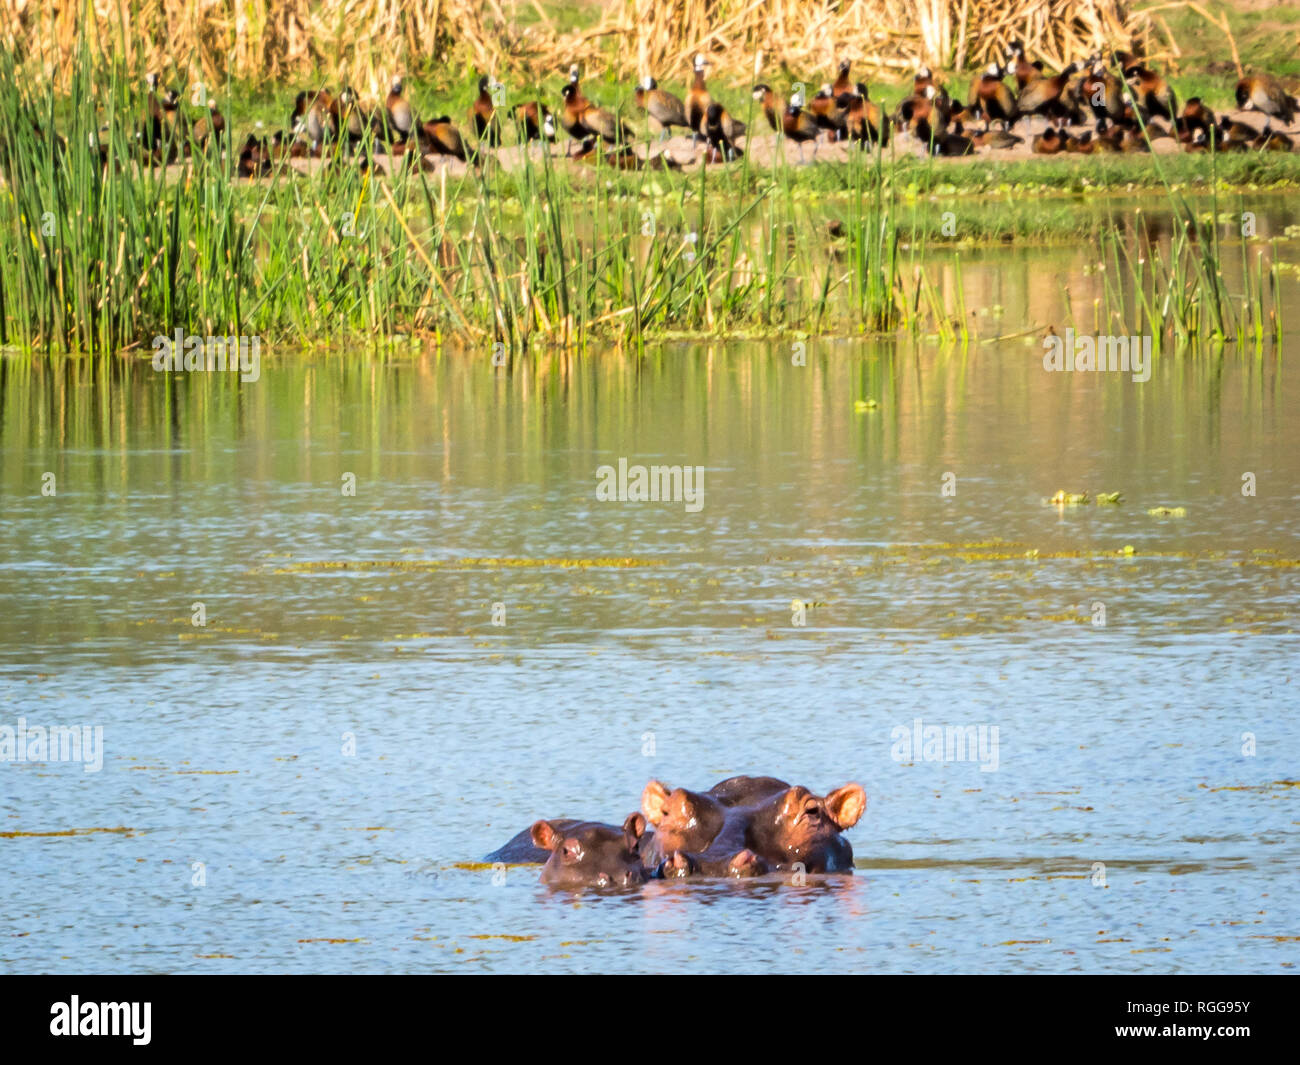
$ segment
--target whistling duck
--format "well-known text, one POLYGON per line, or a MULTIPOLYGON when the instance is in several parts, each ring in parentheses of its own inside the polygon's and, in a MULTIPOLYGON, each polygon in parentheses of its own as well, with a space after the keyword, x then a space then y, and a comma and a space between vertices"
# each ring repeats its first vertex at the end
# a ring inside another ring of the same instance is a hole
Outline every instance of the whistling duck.
POLYGON ((676 126, 690 128, 686 107, 682 100, 673 94, 659 88, 654 77, 647 76, 635 91, 635 105, 647 114, 651 132, 658 130, 661 140, 671 135, 671 127, 676 126))
POLYGON ((183 148, 188 146, 188 122, 179 105, 180 97, 179 90, 173 87, 166 90, 160 101, 162 116, 162 135, 165 161, 172 162, 182 153, 183 148))
POLYGON ((974 144, 971 139, 965 136, 961 122, 954 122, 951 130, 934 132, 928 120, 922 119, 917 122, 916 135, 927 144, 929 153, 935 156, 954 157, 972 154, 974 150, 974 144))
POLYGON ((444 115, 430 121, 420 122, 417 127, 419 146, 422 154, 437 154, 451 156, 463 162, 475 162, 473 155, 467 152, 461 134, 452 123, 449 116, 444 115))
POLYGON ((1034 136, 1031 143, 1032 153, 1048 155, 1060 153, 1064 148, 1064 139, 1057 127, 1049 126, 1042 134, 1034 136))
POLYGON ((146 152, 155 154, 162 144, 164 128, 164 115, 158 92, 159 76, 155 73, 150 73, 145 77, 148 89, 146 117, 137 136, 146 152))
POLYGON ((1155 115, 1172 122, 1176 112, 1176 101, 1172 90, 1160 75, 1142 65, 1130 69, 1125 77, 1136 99, 1139 111, 1145 120, 1155 115))
POLYGON ((1248 150, 1251 141, 1257 135, 1255 130, 1243 123, 1235 122, 1224 116, 1207 138, 1214 150, 1231 152, 1248 150))
MULTIPOLYGON (((310 156, 310 145, 303 137, 293 133, 287 148, 288 158, 306 158, 310 156)), ((277 158, 285 152, 283 131, 276 131, 272 140, 273 158, 277 158)))
POLYGON ((722 129, 728 140, 734 142, 747 133, 747 127, 745 122, 735 118, 724 107, 721 116, 722 129))
POLYGON ((1192 97, 1185 102, 1182 113, 1175 122, 1174 127, 1179 141, 1185 144, 1193 143, 1198 130, 1203 134, 1202 141, 1208 145, 1211 131, 1217 124, 1217 117, 1209 108, 1205 106, 1199 97, 1192 97))
POLYGON ((1151 149, 1148 140, 1154 136, 1151 127, 1147 127, 1145 135, 1142 128, 1133 120, 1129 120, 1114 127, 1116 131, 1113 139, 1120 151, 1127 153, 1149 153, 1151 149))
POLYGON ((1001 121, 1005 130, 1009 130, 1019 116, 1018 103, 1004 82, 1006 71, 996 63, 991 63, 972 85, 970 97, 970 107, 973 113, 984 118, 986 132, 994 121, 1001 121))
POLYGON ((839 106, 837 99, 832 93, 830 84, 824 84, 808 104, 808 110, 819 127, 831 133, 833 141, 843 139, 847 136, 845 111, 839 106))
POLYGON ((146 120, 136 136, 151 163, 165 163, 173 160, 187 137, 185 118, 179 108, 179 91, 170 87, 160 96, 158 92, 159 76, 151 72, 146 78, 149 91, 147 102, 148 112, 146 120))
POLYGON ((1122 84, 1119 79, 1109 72, 1098 58, 1090 66, 1089 70, 1080 85, 1080 96, 1083 103, 1091 110, 1094 117, 1099 122, 1104 119, 1115 121, 1122 118, 1125 106, 1122 84))
POLYGON ((783 128, 779 114, 782 110, 779 99, 768 85, 763 82, 754 86, 752 93, 754 101, 762 107, 766 118, 773 132, 781 133, 783 128))
POLYGON ((477 139, 494 147, 500 144, 500 127, 495 115, 495 106, 490 92, 491 80, 485 75, 478 78, 478 94, 471 108, 471 119, 477 139))
POLYGON ((1060 124, 1073 115, 1074 106, 1064 94, 1072 75, 1079 69, 1077 64, 1072 63, 1056 76, 1041 76, 1031 81, 1020 94, 1017 103, 1020 115, 1043 114, 1060 124))
POLYGON ((1248 76, 1237 83, 1235 94, 1238 107, 1248 110, 1257 110, 1269 116, 1279 118, 1289 126, 1294 120, 1296 113, 1300 108, 1300 101, 1288 93, 1276 77, 1265 74, 1248 76))
POLYGON ((929 67, 923 65, 914 76, 913 83, 913 95, 923 95, 927 87, 933 87, 938 88, 934 82, 932 71, 929 67))
POLYGON ((1077 136, 1067 133, 1064 142, 1064 149, 1067 153, 1092 154, 1096 151, 1096 142, 1093 137, 1093 131, 1087 130, 1077 136))
POLYGON ((888 143, 889 124, 882 110, 875 102, 870 100, 868 86, 860 81, 856 86, 856 93, 843 93, 838 98, 838 104, 845 111, 847 128, 850 139, 865 144, 878 142, 883 145, 888 143))
POLYGON ((226 131, 226 121, 218 109, 215 99, 209 98, 207 103, 208 115, 199 119, 192 127, 192 136, 195 143, 202 149, 206 149, 210 146, 215 145, 219 151, 226 131))
POLYGON ((715 101, 710 103, 700 130, 712 150, 721 156, 721 161, 730 161, 738 157, 740 153, 728 128, 736 124, 730 118, 721 104, 715 101))
POLYGON ((617 114, 594 105, 583 96, 576 82, 571 82, 562 88, 565 105, 561 113, 561 124, 574 140, 583 141, 593 134, 610 144, 633 139, 634 135, 630 129, 617 114))
POLYGON ((325 139, 333 139, 337 134, 337 125, 333 112, 336 107, 333 97, 326 89, 320 89, 315 94, 304 91, 299 92, 295 98, 295 105, 289 122, 294 129, 301 128, 306 134, 310 143, 310 153, 314 156, 319 156, 325 139))
MULTIPOLYGON (((599 152, 600 137, 592 136, 583 142, 574 158, 581 162, 593 164, 601 163, 623 170, 681 170, 680 165, 663 153, 642 159, 631 145, 619 145, 599 152)), ((705 161, 721 161, 709 159, 705 161)))
POLYGON ((1259 131, 1254 127, 1244 122, 1233 120, 1225 115, 1219 122, 1219 135, 1217 139, 1221 142, 1232 140, 1233 141, 1248 142, 1258 136, 1259 131))
POLYGON ((1023 45, 1018 41, 1013 41, 1009 46, 1009 52, 1008 59, 1014 61, 1011 71, 1015 76, 1017 83, 1018 90, 1023 91, 1030 84, 1043 76, 1043 64, 1041 60, 1031 63, 1027 61, 1023 45))
POLYGON ((910 96, 901 102, 894 118, 897 129, 908 129, 921 140, 930 141, 933 134, 941 135, 947 131, 948 124, 965 112, 965 106, 953 101, 942 89, 936 90, 935 85, 927 85, 922 94, 910 96), (919 128, 922 122, 931 132, 922 137, 919 128))
POLYGON ((363 112, 355 92, 349 86, 344 86, 335 100, 331 101, 330 112, 331 121, 335 129, 340 132, 348 149, 354 149, 363 141, 370 123, 367 115, 363 112))
POLYGON ((1140 68, 1142 64, 1141 56, 1136 53, 1123 50, 1114 50, 1112 54, 1112 63, 1120 68, 1126 80, 1134 72, 1140 68))
POLYGON ((843 60, 839 63, 837 77, 831 88, 832 94, 837 98, 847 93, 853 93, 855 88, 849 77, 851 65, 848 60, 843 60))
MULTIPOLYGON (((525 142, 543 138, 545 121, 552 118, 549 109, 539 101, 530 101, 515 107, 513 115, 521 140, 525 142)), ((553 141, 555 137, 554 123, 552 119, 549 134, 546 139, 553 141)))
POLYGON ((577 67, 571 69, 571 80, 562 88, 561 93, 564 102, 559 119, 561 127, 568 133, 571 139, 566 145, 566 156, 570 155, 573 147, 573 141, 578 141, 580 148, 592 133, 582 124, 582 114, 587 102, 582 95, 576 75, 577 67))
POLYGON ((238 157, 237 170, 239 176, 248 178, 266 176, 273 172, 271 149, 265 138, 259 138, 255 133, 249 133, 238 157))
POLYGON ((970 138, 976 146, 1002 150, 1011 149, 1023 143, 1023 138, 1004 130, 997 130, 987 129, 980 132, 970 133, 970 138))
POLYGON ((795 96, 782 114, 782 136, 797 144, 801 163, 805 162, 803 146, 806 141, 814 141, 813 160, 815 161, 818 146, 817 141, 819 130, 818 124, 803 107, 802 93, 795 96))
POLYGON ((405 142, 412 132, 413 126, 413 119, 409 102, 403 97, 403 80, 399 75, 392 79, 389 95, 386 99, 386 108, 391 141, 405 142))
POLYGON ((707 109, 712 100, 705 84, 704 72, 707 60, 701 53, 694 56, 694 77, 686 99, 687 120, 692 130, 692 139, 694 144, 707 109))
POLYGON ((1280 132, 1272 129, 1270 124, 1266 122, 1258 137, 1253 141, 1251 146, 1257 150, 1264 151, 1276 151, 1289 152, 1293 151, 1295 146, 1291 138, 1280 132))

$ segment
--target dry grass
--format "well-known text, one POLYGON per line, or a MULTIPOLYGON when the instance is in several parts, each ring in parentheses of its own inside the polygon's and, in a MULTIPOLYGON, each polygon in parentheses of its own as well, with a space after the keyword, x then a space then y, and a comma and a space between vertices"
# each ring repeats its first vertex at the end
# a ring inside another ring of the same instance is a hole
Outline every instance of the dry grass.
POLYGON ((516 44, 497 0, 243 0, 81 0, 0 0, 0 42, 56 81, 69 69, 85 7, 92 7, 96 18, 86 26, 97 50, 121 56, 133 71, 185 72, 190 82, 220 83, 228 73, 234 78, 281 81, 316 73, 362 86, 380 86, 393 74, 454 55, 482 67, 491 67, 516 44))
POLYGON ((1150 20, 1124 0, 628 0, 609 6, 589 28, 557 31, 538 0, 506 0, 527 9, 532 25, 525 27, 497 0, 239 0, 72 0, 0 0, 0 39, 23 60, 58 82, 67 69, 85 7, 93 8, 92 40, 101 51, 120 55, 132 71, 184 72, 191 82, 219 83, 227 77, 283 81, 314 74, 374 91, 393 74, 451 60, 502 75, 550 73, 575 61, 594 71, 611 69, 623 77, 653 71, 663 77, 680 76, 696 51, 708 53, 717 72, 738 76, 781 67, 793 72, 828 69, 845 56, 860 70, 904 71, 923 63, 939 69, 966 69, 1004 55, 1008 41, 1022 39, 1031 53, 1059 66, 1097 50, 1148 38, 1150 20))
POLYGON ((1022 40, 1030 53, 1058 66, 1093 52, 1147 38, 1149 22, 1122 0, 743 0, 631 0, 611 20, 634 46, 623 50, 624 64, 634 55, 643 69, 674 70, 699 51, 708 53, 716 67, 736 72, 775 67, 797 71, 833 68, 836 60, 849 57, 859 69, 912 70, 923 63, 937 69, 963 70, 1005 56, 1008 43, 1022 40))

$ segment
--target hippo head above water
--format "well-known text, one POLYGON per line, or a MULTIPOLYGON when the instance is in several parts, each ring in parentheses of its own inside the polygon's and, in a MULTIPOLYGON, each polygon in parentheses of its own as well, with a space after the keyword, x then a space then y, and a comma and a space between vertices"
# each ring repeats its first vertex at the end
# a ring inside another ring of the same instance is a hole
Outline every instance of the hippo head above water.
POLYGON ((666 856, 676 850, 718 857, 746 846, 767 863, 780 867, 800 863, 806 872, 844 872, 852 870, 852 847, 841 833, 856 824, 866 809, 866 794, 859 784, 848 784, 823 797, 772 778, 733 778, 702 794, 669 787, 654 779, 644 789, 641 808, 654 827, 657 853, 666 856))
POLYGON ((666 855, 677 849, 696 852, 705 850, 722 832, 730 809, 752 807, 790 786, 777 778, 740 776, 724 780, 704 793, 693 792, 683 788, 670 788, 659 780, 651 780, 642 792, 642 811, 655 827, 658 853, 666 855))
POLYGON ((721 831, 726 819, 727 808, 717 799, 709 794, 693 792, 683 788, 670 789, 659 780, 650 780, 642 793, 642 811, 656 829, 656 842, 659 853, 666 855, 677 849, 692 852, 704 851, 721 831))
POLYGON ((534 845, 551 853, 541 873, 541 881, 555 887, 568 888, 596 887, 603 888, 623 888, 639 886, 647 877, 637 848, 646 828, 646 820, 640 813, 634 813, 627 818, 622 827, 594 822, 563 824, 540 820, 533 824, 530 833, 534 845))
POLYGON ((785 864, 801 863, 807 872, 837 872, 852 871, 852 846, 841 834, 856 824, 865 811, 867 799, 864 789, 856 783, 849 783, 820 798, 804 787, 796 786, 774 795, 750 811, 747 828, 747 842, 758 853, 769 860, 785 864))

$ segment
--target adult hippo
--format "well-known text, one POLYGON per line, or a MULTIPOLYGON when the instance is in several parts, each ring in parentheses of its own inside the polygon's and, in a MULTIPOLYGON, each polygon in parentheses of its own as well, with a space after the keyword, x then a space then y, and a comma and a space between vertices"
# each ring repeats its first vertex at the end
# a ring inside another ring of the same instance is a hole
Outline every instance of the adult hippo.
POLYGON ((663 861, 677 851, 693 856, 703 870, 746 849, 772 869, 788 869, 799 863, 806 872, 852 872, 853 849, 842 833, 856 824, 865 810, 867 799, 864 788, 853 782, 820 797, 802 786, 791 786, 774 778, 729 778, 703 794, 672 788, 657 780, 650 781, 642 793, 642 812, 656 830, 649 846, 651 857, 663 861))

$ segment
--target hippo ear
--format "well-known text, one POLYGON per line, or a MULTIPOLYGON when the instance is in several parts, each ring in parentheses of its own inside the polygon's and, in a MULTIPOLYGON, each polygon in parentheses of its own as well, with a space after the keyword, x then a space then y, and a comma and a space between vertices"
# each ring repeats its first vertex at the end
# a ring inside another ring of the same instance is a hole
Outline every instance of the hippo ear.
POLYGON ((623 825, 625 841, 629 851, 635 851, 639 841, 646 831, 646 818, 639 812, 628 815, 623 825))
POLYGON ((530 834, 534 845, 543 850, 552 851, 561 840, 562 835, 549 821, 540 820, 531 825, 530 834))
POLYGON ((846 830, 856 824, 865 811, 867 799, 864 789, 856 783, 851 783, 835 790, 825 798, 825 807, 830 817, 841 830, 846 830))
POLYGON ((641 800, 641 808, 645 816, 651 824, 658 825, 667 814, 670 794, 670 790, 663 782, 656 780, 651 780, 644 788, 641 800))

